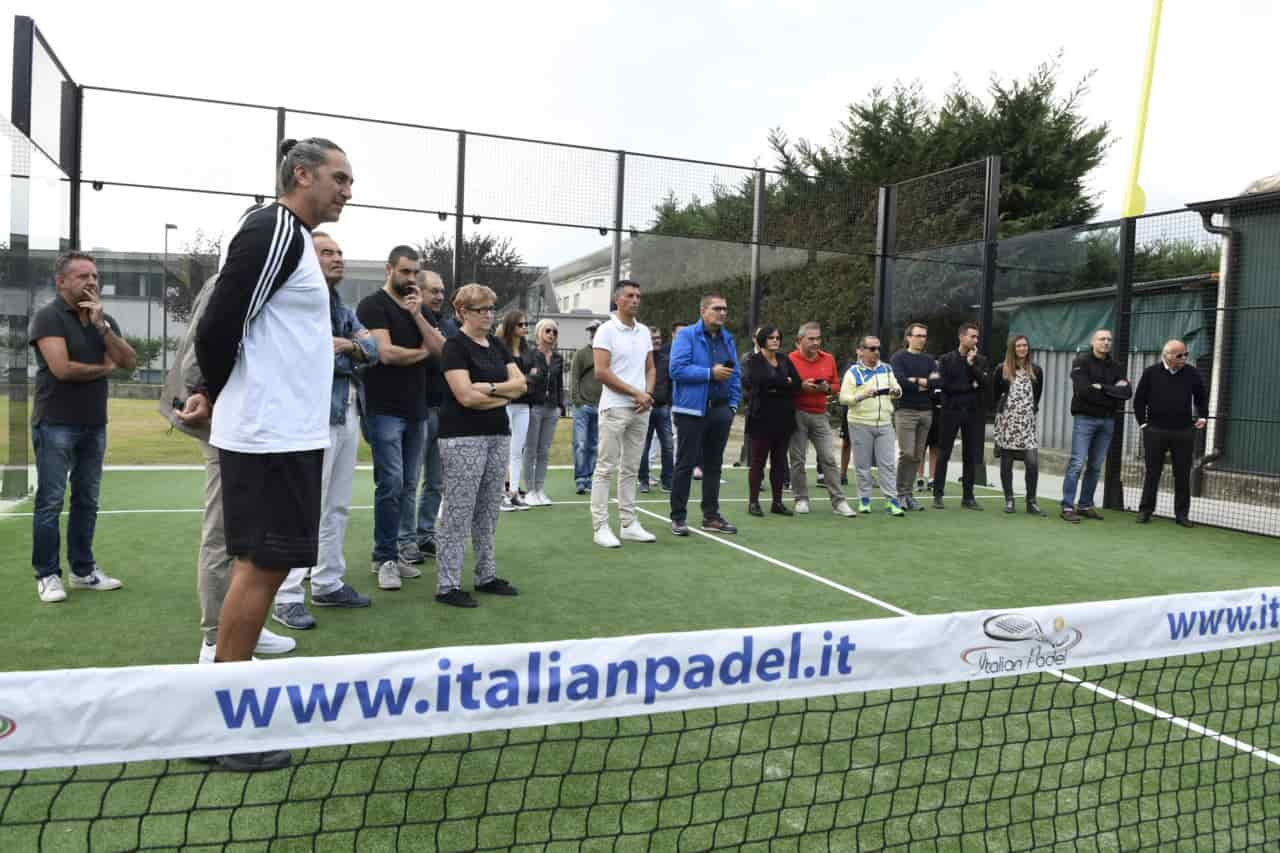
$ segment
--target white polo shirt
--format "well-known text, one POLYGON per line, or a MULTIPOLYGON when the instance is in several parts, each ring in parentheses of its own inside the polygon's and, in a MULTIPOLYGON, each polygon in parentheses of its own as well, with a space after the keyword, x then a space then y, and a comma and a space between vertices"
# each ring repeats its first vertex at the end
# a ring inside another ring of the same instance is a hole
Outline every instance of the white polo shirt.
MULTIPOLYGON (((593 349, 610 351, 610 369, 619 379, 631 386, 642 389, 646 387, 645 371, 647 358, 652 349, 650 331, 646 325, 637 321, 630 327, 621 322, 615 314, 611 314, 609 319, 598 328, 592 342, 593 349)), ((634 399, 618 393, 602 383, 602 390, 598 410, 603 411, 612 408, 634 406, 634 399)))

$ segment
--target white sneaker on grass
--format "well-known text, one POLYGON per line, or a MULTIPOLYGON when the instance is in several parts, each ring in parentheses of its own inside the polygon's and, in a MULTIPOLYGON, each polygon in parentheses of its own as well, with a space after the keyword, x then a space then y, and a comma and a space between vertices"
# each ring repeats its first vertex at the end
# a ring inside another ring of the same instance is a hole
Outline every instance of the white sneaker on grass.
POLYGON ((297 643, 295 639, 277 634, 264 627, 261 631, 254 649, 255 654, 272 655, 286 654, 295 650, 297 643))
POLYGON ((621 544, 618 538, 612 532, 607 524, 595 530, 593 538, 594 543, 601 547, 608 548, 619 548, 621 544))
POLYGON ((656 541, 656 537, 642 527, 639 521, 635 520, 629 525, 621 529, 620 534, 621 539, 626 541, 643 542, 652 542, 656 541))
POLYGON ((397 560, 387 560, 376 564, 377 583, 380 589, 387 590, 399 590, 402 586, 401 576, 397 560))
POLYGON ((96 566, 91 573, 83 577, 73 573, 70 577, 70 586, 75 589, 81 589, 101 591, 107 591, 119 589, 123 586, 122 582, 107 575, 96 566))
MULTIPOLYGON (((198 664, 212 664, 216 663, 216 645, 205 644, 202 640, 201 649, 198 658, 198 664)), ((250 661, 257 661, 257 657, 251 657, 250 661)))
POLYGON ((854 517, 856 513, 846 500, 839 500, 833 507, 833 512, 838 515, 845 517, 854 517))
POLYGON ((809 499, 799 498, 795 500, 794 512, 797 514, 808 514, 810 511, 809 499))
POLYGON ((38 594, 41 601, 47 603, 63 602, 67 596, 60 577, 55 574, 36 579, 38 594))

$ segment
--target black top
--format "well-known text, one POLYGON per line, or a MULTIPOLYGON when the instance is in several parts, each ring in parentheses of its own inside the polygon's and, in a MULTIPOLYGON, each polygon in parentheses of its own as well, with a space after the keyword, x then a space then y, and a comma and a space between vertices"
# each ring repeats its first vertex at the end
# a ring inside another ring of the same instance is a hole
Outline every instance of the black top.
POLYGON ((944 354, 939 360, 939 368, 941 375, 941 386, 944 396, 943 409, 974 411, 981 407, 981 393, 988 381, 986 358, 979 354, 971 365, 958 349, 944 354))
POLYGON ((923 390, 913 381, 918 378, 929 378, 930 374, 938 370, 938 364, 932 356, 926 353, 913 353, 908 350, 900 350, 891 357, 890 364, 903 391, 903 396, 894 402, 895 409, 927 411, 932 408, 932 391, 940 386, 940 379, 929 379, 929 391, 923 390))
MULTIPOLYGON (((431 355, 426 358, 423 363, 426 376, 426 402, 429 407, 440 407, 448 391, 441 367, 441 356, 431 355)), ((423 306, 421 312, 431 326, 437 329, 447 339, 458 333, 458 325, 454 320, 423 306)))
POLYGON ((1180 430, 1191 428, 1194 423, 1192 408, 1194 403, 1196 417, 1207 417, 1208 397, 1206 386, 1198 370, 1188 365, 1171 374, 1162 362, 1157 362, 1144 370, 1133 397, 1134 413, 1138 423, 1159 429, 1180 430))
POLYGON ((778 367, 772 367, 761 353, 752 353, 743 364, 743 384, 751 389, 748 406, 747 425, 748 432, 753 435, 764 435, 789 433, 795 429, 795 413, 794 396, 800 389, 801 379, 790 359, 784 354, 778 354, 778 367))
MULTIPOLYGON (((105 376, 89 382, 60 381, 49 369, 37 344, 39 338, 60 337, 65 339, 68 361, 98 365, 104 364, 106 351, 102 336, 91 323, 81 323, 78 309, 69 305, 58 295, 54 300, 39 309, 31 319, 28 337, 36 358, 35 398, 32 415, 32 424, 45 423, 84 426, 104 426, 107 422, 108 381, 105 376)), ((120 334, 119 324, 109 315, 103 316, 116 336, 120 334)))
POLYGON ((652 396, 654 407, 665 407, 670 405, 672 401, 672 388, 671 379, 668 372, 670 355, 670 342, 652 352, 656 375, 654 389, 652 396))
MULTIPOLYGON (((464 333, 459 333, 445 342, 441 357, 443 371, 466 370, 472 382, 488 382, 499 383, 507 380, 507 364, 516 361, 501 340, 491 334, 487 338, 488 346, 482 346, 464 333)), ((450 392, 442 403, 439 420, 439 438, 494 435, 510 435, 510 430, 505 407, 486 410, 472 409, 462 406, 450 392)))
MULTIPOLYGON (((1003 407, 1001 402, 1010 389, 1012 383, 1005 378, 1003 364, 996 367, 993 385, 997 403, 997 410, 1001 411, 1003 407)), ((1043 369, 1038 365, 1032 364, 1032 383, 1034 399, 1034 407, 1037 412, 1042 394, 1044 381, 1043 369)))
POLYGON ((563 383, 564 369, 562 356, 553 350, 549 360, 538 347, 529 347, 520 359, 522 372, 526 375, 528 390, 524 398, 532 405, 560 407, 563 397, 563 383))
MULTIPOLYGON (((427 418, 427 372, 422 362, 404 366, 394 366, 379 362, 368 370, 365 376, 365 390, 366 410, 367 414, 399 417, 414 420, 421 420, 427 418)), ((415 349, 422 346, 423 339, 414 319, 409 312, 402 308, 383 290, 379 289, 361 300, 357 309, 357 317, 368 330, 381 329, 388 331, 391 344, 400 347, 415 349)))
POLYGON ((1117 381, 1125 379, 1123 368, 1108 356, 1100 359, 1089 350, 1077 356, 1073 363, 1070 375, 1073 386, 1073 394, 1070 409, 1071 414, 1096 417, 1110 417, 1123 408, 1124 400, 1129 397, 1128 386, 1116 386, 1117 381), (1102 390, 1093 388, 1094 383, 1102 386, 1102 390))

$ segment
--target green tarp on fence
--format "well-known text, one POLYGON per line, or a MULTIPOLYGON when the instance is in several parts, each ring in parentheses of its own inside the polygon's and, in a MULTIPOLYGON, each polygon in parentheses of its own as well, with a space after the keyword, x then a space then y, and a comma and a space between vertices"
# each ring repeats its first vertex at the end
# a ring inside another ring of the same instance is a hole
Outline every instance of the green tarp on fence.
MULTIPOLYGON (((1091 299, 1037 302, 1019 306, 1010 315, 1010 333, 1029 336, 1034 349, 1071 352, 1086 349, 1094 331, 1100 328, 1115 329, 1115 301, 1112 297, 1091 299)), ((1173 291, 1134 296, 1131 322, 1129 351, 1134 352, 1157 352, 1169 338, 1181 338, 1191 347, 1208 340, 1213 313, 1204 309, 1204 293, 1196 291, 1173 291)))

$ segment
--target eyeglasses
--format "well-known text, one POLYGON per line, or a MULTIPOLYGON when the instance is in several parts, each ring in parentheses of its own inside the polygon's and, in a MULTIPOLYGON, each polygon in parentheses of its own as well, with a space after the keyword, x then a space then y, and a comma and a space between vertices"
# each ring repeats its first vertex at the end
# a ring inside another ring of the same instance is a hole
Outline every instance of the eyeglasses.
POLYGON ((1176 353, 1172 355, 1173 358, 1178 359, 1186 359, 1190 356, 1188 352, 1183 352, 1179 353, 1176 353))
POLYGON ((879 351, 881 346, 866 346, 862 348, 868 351, 879 351))
POLYGON ((709 306, 708 310, 716 312, 728 312, 728 307, 724 305, 719 306, 709 306))
POLYGON ((496 306, 492 305, 488 305, 486 306, 470 306, 465 309, 466 310, 476 314, 494 314, 496 311, 496 306))

